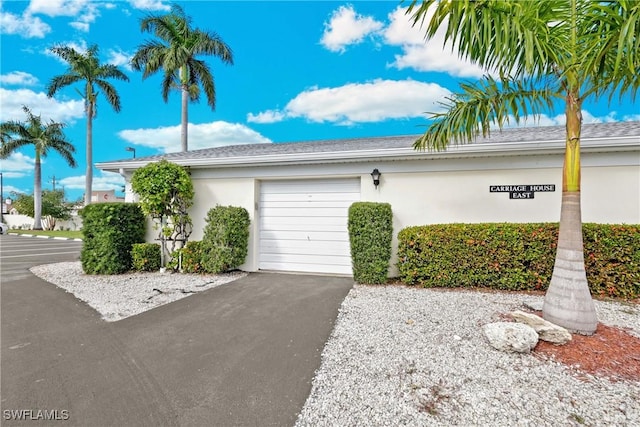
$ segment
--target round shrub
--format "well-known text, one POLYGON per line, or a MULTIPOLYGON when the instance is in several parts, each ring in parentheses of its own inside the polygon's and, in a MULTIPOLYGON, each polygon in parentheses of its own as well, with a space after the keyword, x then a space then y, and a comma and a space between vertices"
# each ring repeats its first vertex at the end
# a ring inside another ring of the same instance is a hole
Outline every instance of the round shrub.
POLYGON ((248 251, 248 245, 250 220, 248 212, 243 207, 223 206, 217 206, 209 211, 206 218, 206 224, 202 241, 202 264, 205 271, 211 273, 219 273, 235 269, 245 262, 248 251))
POLYGON ((132 262, 133 269, 137 271, 158 271, 161 266, 161 249, 159 244, 149 243, 139 243, 137 244, 133 244, 131 252, 132 262))
POLYGON ((145 217, 138 205, 130 203, 96 203, 84 207, 80 212, 83 222, 83 246, 81 252, 81 261, 83 269, 86 274, 119 274, 131 270, 131 251, 133 244, 144 242, 145 230, 145 217))

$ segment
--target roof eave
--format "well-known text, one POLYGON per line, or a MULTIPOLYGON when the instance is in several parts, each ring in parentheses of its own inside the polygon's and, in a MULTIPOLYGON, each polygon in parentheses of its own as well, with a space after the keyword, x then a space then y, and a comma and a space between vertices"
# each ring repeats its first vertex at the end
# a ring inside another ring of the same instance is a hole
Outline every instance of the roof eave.
MULTIPOLYGON (((253 165, 257 166, 276 165, 307 164, 337 163, 371 161, 384 159, 389 160, 433 160, 438 159, 461 158, 526 155, 547 155, 563 153, 565 148, 564 141, 551 141, 492 143, 458 145, 450 146, 446 151, 418 151, 410 147, 400 148, 343 151, 306 153, 295 153, 253 156, 246 156, 180 159, 171 160, 177 164, 194 168, 215 167, 221 168, 253 165)), ((582 139, 581 148, 582 152, 621 151, 640 151, 640 144, 637 137, 621 137, 604 140, 600 139, 582 139)), ((144 160, 122 162, 107 162, 95 164, 97 168, 105 171, 120 172, 127 170, 135 170, 157 160, 144 160)))

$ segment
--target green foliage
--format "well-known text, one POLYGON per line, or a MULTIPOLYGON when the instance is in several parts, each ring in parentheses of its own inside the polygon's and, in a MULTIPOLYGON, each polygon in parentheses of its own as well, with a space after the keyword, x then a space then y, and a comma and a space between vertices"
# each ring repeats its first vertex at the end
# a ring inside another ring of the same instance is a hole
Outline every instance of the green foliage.
POLYGON ((588 223, 583 225, 584 252, 587 277, 591 291, 594 295, 615 297, 631 299, 640 297, 640 225, 609 225, 588 223))
POLYGON ((136 243, 143 243, 145 235, 145 218, 138 204, 124 203, 100 203, 88 205, 80 211, 83 222, 83 246, 81 252, 81 260, 83 269, 86 274, 119 274, 130 270, 132 261, 131 256, 132 246, 136 243))
POLYGON ((158 271, 161 266, 161 250, 159 244, 149 243, 134 243, 131 250, 132 268, 137 271, 158 271))
MULTIPOLYGON (((508 224, 491 223, 487 224, 451 224, 409 227, 399 232, 398 265, 401 279, 407 284, 428 287, 481 287, 504 290, 546 290, 551 278, 555 258, 558 230, 558 224, 548 223, 508 224)), ((622 298, 638 298, 640 294, 640 227, 635 225, 584 224, 583 231, 587 278, 592 295, 622 298)))
POLYGON ((391 206, 387 203, 357 202, 350 206, 348 216, 348 227, 350 240, 354 279, 359 283, 372 284, 386 283, 391 251, 391 244, 393 231, 391 206))
MULTIPOLYGON (((60 220, 67 220, 71 218, 71 206, 64 199, 64 192, 60 190, 53 191, 47 190, 42 191, 42 216, 51 216, 60 220)), ((17 194, 13 205, 21 214, 34 217, 34 199, 33 195, 17 194)))
POLYGON ((191 232, 192 222, 187 210, 193 205, 194 190, 190 175, 185 168, 165 160, 149 164, 135 171, 132 178, 132 189, 139 197, 142 211, 153 219, 159 232, 158 238, 163 241, 168 240, 175 242, 186 242, 191 232))
POLYGON ((210 209, 207 215, 202 246, 203 257, 202 262, 204 270, 211 273, 218 273, 228 271, 236 268, 244 262, 248 252, 248 245, 250 220, 248 212, 243 207, 223 206, 218 206, 210 209))
POLYGON ((154 218, 167 217, 187 209, 192 206, 194 194, 193 185, 190 177, 185 168, 164 159, 158 162, 150 163, 134 172, 131 183, 133 191, 140 197, 140 205, 144 213, 154 218))
POLYGON ((202 243, 199 241, 190 241, 182 248, 177 250, 172 253, 172 258, 168 266, 170 268, 177 271, 181 268, 182 272, 187 273, 203 273, 205 272, 202 265, 203 254, 202 247, 202 243), (180 263, 180 258, 181 260, 181 266, 180 263))

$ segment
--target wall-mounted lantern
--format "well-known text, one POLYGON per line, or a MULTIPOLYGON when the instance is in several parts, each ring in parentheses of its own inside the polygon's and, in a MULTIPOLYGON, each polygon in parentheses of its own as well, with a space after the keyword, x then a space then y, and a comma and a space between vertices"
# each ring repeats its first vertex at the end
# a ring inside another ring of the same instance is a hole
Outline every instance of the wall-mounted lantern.
POLYGON ((380 178, 381 174, 377 168, 375 168, 372 172, 371 174, 373 181, 374 186, 377 188, 380 183, 380 178))

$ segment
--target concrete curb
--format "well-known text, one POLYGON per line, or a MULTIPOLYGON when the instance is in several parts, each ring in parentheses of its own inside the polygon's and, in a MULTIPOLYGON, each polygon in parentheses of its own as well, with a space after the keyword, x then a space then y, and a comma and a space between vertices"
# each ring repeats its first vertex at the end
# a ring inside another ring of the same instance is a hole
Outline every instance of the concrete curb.
POLYGON ((61 240, 68 241, 77 241, 81 242, 84 240, 77 238, 70 238, 60 237, 50 236, 36 235, 30 234, 16 233, 12 233, 10 232, 6 234, 8 235, 26 237, 38 238, 47 239, 61 240))

